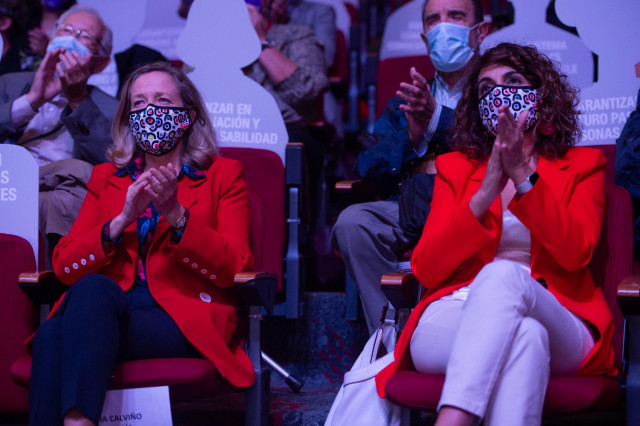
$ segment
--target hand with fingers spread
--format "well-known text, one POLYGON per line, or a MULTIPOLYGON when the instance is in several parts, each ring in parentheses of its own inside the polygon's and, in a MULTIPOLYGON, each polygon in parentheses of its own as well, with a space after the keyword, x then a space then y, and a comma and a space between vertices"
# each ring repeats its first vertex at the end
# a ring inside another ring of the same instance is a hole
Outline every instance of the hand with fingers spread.
POLYGON ((530 167, 527 156, 523 149, 523 145, 524 131, 529 110, 523 111, 519 114, 517 121, 514 116, 510 111, 508 105, 503 105, 498 110, 498 134, 494 143, 500 152, 502 168, 511 180, 517 185, 525 180, 534 170, 530 167))
POLYGON ((422 140, 422 136, 431 119, 436 107, 436 103, 431 93, 431 89, 425 78, 413 67, 410 69, 411 83, 401 83, 396 95, 408 103, 399 106, 400 109, 405 112, 408 127, 409 139, 412 144, 416 145, 422 140))
POLYGON ((29 91, 26 95, 27 99, 34 111, 57 95, 61 92, 61 82, 56 74, 57 65, 60 59, 60 56, 64 53, 64 49, 56 49, 46 53, 37 71, 36 71, 32 85, 29 91))
POLYGON ((93 58, 91 54, 87 54, 83 57, 76 51, 66 51, 60 55, 60 62, 56 64, 56 69, 60 77, 61 89, 62 92, 69 102, 70 106, 74 109, 78 106, 87 95, 87 82, 92 73, 92 62, 93 58))
POLYGON ((151 168, 147 179, 148 184, 144 189, 150 197, 159 213, 163 215, 170 224, 175 224, 178 218, 184 214, 184 207, 181 206, 177 199, 178 183, 177 178, 178 172, 176 168, 172 163, 168 163, 167 166, 162 166, 158 168, 151 168))

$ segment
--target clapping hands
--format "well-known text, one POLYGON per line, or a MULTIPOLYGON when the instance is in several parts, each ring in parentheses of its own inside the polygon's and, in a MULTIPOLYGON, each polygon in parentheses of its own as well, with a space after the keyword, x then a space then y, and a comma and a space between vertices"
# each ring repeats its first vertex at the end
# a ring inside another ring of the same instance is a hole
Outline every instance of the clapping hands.
MULTIPOLYGON (((529 110, 522 111, 519 115, 517 122, 506 104, 498 108, 498 134, 495 140, 493 152, 497 152, 500 158, 500 163, 504 172, 515 182, 518 181, 522 174, 520 172, 524 169, 529 168, 527 157, 523 149, 524 130, 529 112, 529 110)), ((528 172, 525 177, 533 171, 528 172)))
POLYGON ((471 199, 470 206, 476 217, 481 218, 492 203, 503 191, 509 180, 513 181, 515 185, 523 182, 534 170, 529 164, 529 160, 524 148, 525 131, 524 131, 529 110, 520 113, 517 122, 507 105, 503 105, 498 110, 498 134, 494 142, 491 155, 488 161, 485 175, 479 190, 471 199))
POLYGON ((72 108, 77 107, 87 94, 87 82, 92 73, 92 57, 89 53, 83 57, 76 51, 69 51, 59 48, 46 53, 34 77, 33 83, 27 95, 27 99, 34 110, 40 109, 38 108, 62 92, 72 108))
POLYGON ((425 78, 413 67, 410 68, 411 83, 402 82, 396 95, 408 103, 399 105, 400 110, 404 111, 408 126, 409 140, 415 146, 422 140, 422 136, 431 119, 436 107, 436 103, 431 93, 431 89, 425 78))
POLYGON ((184 208, 179 204, 177 196, 178 188, 178 169, 170 162, 165 166, 150 169, 142 173, 132 185, 128 188, 122 213, 112 220, 110 228, 110 237, 115 240, 124 230, 140 216, 152 200, 157 211, 171 223, 176 219, 184 214, 184 208))

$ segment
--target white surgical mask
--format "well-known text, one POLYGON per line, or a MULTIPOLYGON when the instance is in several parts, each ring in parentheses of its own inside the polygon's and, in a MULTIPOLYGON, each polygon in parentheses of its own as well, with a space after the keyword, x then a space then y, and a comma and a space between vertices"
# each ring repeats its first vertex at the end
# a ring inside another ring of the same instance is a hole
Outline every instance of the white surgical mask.
POLYGON ((475 51, 469 45, 469 38, 470 30, 475 28, 477 24, 471 28, 461 25, 443 22, 437 25, 428 32, 426 34, 431 61, 437 70, 443 72, 452 72, 460 69, 469 62, 475 51))

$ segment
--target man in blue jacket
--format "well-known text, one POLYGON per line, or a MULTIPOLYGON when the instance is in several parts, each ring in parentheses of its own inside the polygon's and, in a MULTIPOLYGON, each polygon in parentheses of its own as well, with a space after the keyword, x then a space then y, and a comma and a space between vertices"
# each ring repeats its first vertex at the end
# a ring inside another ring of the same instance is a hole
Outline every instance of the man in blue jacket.
POLYGON ((623 187, 629 191, 633 202, 634 212, 634 251, 636 258, 640 253, 640 157, 639 153, 640 149, 640 91, 639 89, 636 108, 629 116, 619 138, 616 141, 615 178, 615 183, 623 187))
POLYGON ((398 270, 398 255, 411 248, 416 241, 416 236, 399 225, 398 185, 407 177, 415 173, 435 174, 434 160, 437 155, 448 151, 447 130, 453 123, 453 111, 460 97, 464 77, 469 65, 478 52, 478 47, 488 32, 489 26, 484 22, 481 4, 479 0, 426 0, 423 9, 423 37, 430 58, 437 71, 434 80, 428 82, 413 67, 410 71, 410 83, 401 83, 396 97, 392 98, 374 126, 375 145, 358 156, 356 170, 360 177, 377 191, 377 195, 387 200, 351 205, 340 214, 332 233, 332 243, 341 253, 348 272, 355 281, 359 291, 369 332, 373 332, 378 327, 378 319, 386 298, 380 288, 381 275, 398 270))

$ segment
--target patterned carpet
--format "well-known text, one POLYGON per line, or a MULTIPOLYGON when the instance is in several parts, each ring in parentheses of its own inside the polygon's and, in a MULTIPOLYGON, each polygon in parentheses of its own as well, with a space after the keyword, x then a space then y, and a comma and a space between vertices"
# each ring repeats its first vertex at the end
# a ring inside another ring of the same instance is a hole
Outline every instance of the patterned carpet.
MULTIPOLYGON (((300 426, 323 425, 333 401, 342 382, 344 374, 352 365, 368 337, 364 321, 353 322, 344 320, 344 294, 337 292, 314 292, 305 294, 304 313, 302 319, 290 320, 282 318, 266 318, 262 323, 263 350, 290 373, 296 375, 306 382, 299 393, 292 392, 283 379, 272 371, 271 375, 271 422, 273 426, 300 426)), ((173 411, 175 425, 243 425, 243 395, 233 397, 215 398, 175 406, 173 411)))

